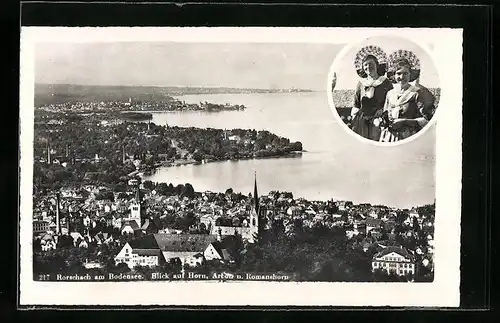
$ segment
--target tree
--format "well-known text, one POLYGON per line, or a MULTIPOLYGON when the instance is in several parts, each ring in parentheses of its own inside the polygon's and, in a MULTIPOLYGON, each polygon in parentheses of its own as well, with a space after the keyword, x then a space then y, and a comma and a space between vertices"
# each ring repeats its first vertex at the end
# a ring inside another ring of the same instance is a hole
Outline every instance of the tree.
POLYGON ((128 194, 124 192, 120 192, 117 197, 119 199, 126 199, 128 198, 128 194))
POLYGON ((121 182, 119 182, 114 185, 114 192, 126 192, 127 188, 126 184, 121 182))
POLYGON ((57 249, 72 248, 73 246, 73 239, 71 236, 67 235, 61 235, 57 243, 57 249))
POLYGON ((120 263, 116 265, 116 272, 119 273, 127 273, 131 271, 129 267, 126 263, 120 263))
POLYGON ((206 223, 200 223, 199 229, 201 234, 207 233, 207 234, 209 233, 207 228, 205 224, 206 223))
POLYGON ((41 240, 37 238, 33 240, 33 252, 36 252, 41 251, 41 240))
POLYGON ((301 151, 303 150, 302 143, 298 141, 293 143, 290 146, 292 151, 301 151))
POLYGON ((112 191, 103 191, 105 192, 100 192, 96 195, 95 199, 98 200, 107 200, 114 201, 114 195, 112 191))
POLYGON ((169 186, 165 183, 159 183, 157 186, 157 193, 164 196, 170 195, 171 191, 172 192, 169 186))
POLYGON ((150 190, 154 190, 155 188, 155 186, 153 182, 149 180, 147 180, 143 182, 143 184, 144 188, 150 190))
POLYGON ((193 187, 190 183, 186 183, 185 185, 181 187, 181 195, 184 196, 191 198, 193 197, 195 192, 193 187))
POLYGON ((197 151, 193 153, 192 157, 195 161, 199 163, 200 162, 203 160, 203 157, 201 153, 197 151))
POLYGON ((416 217, 413 217, 413 230, 418 233, 420 230, 420 226, 416 217))

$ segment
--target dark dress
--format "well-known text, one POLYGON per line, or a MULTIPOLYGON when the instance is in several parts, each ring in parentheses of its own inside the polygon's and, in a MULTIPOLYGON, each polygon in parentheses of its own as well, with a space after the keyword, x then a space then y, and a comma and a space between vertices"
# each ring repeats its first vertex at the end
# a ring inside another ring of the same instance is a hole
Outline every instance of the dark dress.
POLYGON ((363 137, 373 140, 378 141, 380 137, 380 128, 373 124, 374 119, 379 116, 383 110, 387 92, 393 88, 392 84, 387 78, 378 85, 374 87, 373 96, 370 98, 366 96, 371 87, 365 86, 362 82, 358 82, 355 92, 354 105, 355 108, 359 109, 352 121, 352 130, 363 137))

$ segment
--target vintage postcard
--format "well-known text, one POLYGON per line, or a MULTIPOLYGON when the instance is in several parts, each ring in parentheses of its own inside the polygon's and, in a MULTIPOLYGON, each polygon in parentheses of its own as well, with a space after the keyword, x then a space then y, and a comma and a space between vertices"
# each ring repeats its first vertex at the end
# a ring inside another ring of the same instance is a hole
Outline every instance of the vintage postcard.
POLYGON ((462 29, 380 28, 56 28, 22 27, 20 115, 21 124, 20 185, 20 305, 60 306, 65 305, 111 306, 115 305, 212 306, 374 306, 459 307, 460 276, 461 159, 462 129, 462 29))

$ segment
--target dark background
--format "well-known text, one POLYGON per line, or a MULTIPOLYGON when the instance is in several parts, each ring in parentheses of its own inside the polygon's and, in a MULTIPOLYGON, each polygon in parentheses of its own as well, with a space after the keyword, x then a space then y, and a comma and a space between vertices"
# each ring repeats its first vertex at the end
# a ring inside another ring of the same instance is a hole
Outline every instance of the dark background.
MULTIPOLYGON (((10 64, 2 64, 3 75, 9 78, 4 93, 8 94, 9 104, 4 104, 4 111, 15 111, 13 117, 2 118, 2 129, 11 129, 12 140, 3 139, 1 156, 4 182, 0 196, 7 207, 3 213, 3 237, 13 243, 9 248, 5 243, 2 249, 13 261, 2 264, 3 270, 8 269, 0 287, 0 312, 12 314, 18 299, 18 224, 17 219, 19 198, 18 191, 13 184, 18 182, 18 164, 14 156, 19 156, 18 119, 18 109, 11 109, 19 106, 19 18, 23 26, 203 26, 364 27, 439 27, 464 28, 464 83, 463 96, 463 166, 462 221, 461 254, 461 309, 488 309, 490 305, 490 277, 495 278, 490 272, 491 261, 497 253, 497 249, 491 249, 491 212, 493 208, 491 172, 493 139, 492 130, 493 117, 491 84, 492 76, 492 7, 482 6, 378 6, 288 5, 186 4, 182 5, 138 4, 111 4, 29 3, 0 13, 1 17, 9 24, 8 33, 3 33, 3 43, 10 47, 10 51, 3 49, 9 56, 10 64)), ((365 311, 328 313, 328 320, 343 319, 385 320, 425 322, 436 321, 436 313, 430 309, 416 314, 405 311, 369 313, 365 311)), ((216 320, 225 321, 235 317, 239 320, 266 321, 276 319, 304 318, 309 321, 326 318, 326 312, 268 312, 260 315, 252 311, 247 313, 228 312, 223 317, 220 312, 216 320)), ((458 313, 451 311, 441 311, 438 317, 455 320, 459 317, 469 321, 481 312, 458 313)), ((178 311, 167 313, 169 320, 180 320, 178 311)), ((204 311, 195 316, 214 319, 213 313, 204 311)), ((88 322, 91 318, 83 313, 78 313, 78 317, 88 322)), ((101 312, 100 317, 104 319, 109 312, 101 312)), ((122 313, 118 320, 128 317, 127 313, 122 313)), ((183 319, 192 320, 184 314, 183 319)), ((23 311, 23 317, 30 312, 23 311)), ((490 321, 484 316, 482 321, 490 321)))

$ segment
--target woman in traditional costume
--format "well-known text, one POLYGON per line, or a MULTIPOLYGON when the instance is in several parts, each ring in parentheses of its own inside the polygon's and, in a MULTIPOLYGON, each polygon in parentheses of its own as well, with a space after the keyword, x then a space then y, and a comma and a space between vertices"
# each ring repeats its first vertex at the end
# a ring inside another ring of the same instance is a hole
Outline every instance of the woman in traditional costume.
POLYGON ((395 84, 393 89, 388 92, 385 102, 382 116, 379 120, 375 120, 375 124, 380 124, 382 130, 380 138, 380 142, 395 142, 409 137, 416 133, 426 125, 432 116, 434 109, 434 105, 435 97, 427 90, 423 87, 418 85, 412 85, 410 82, 416 81, 420 75, 420 61, 413 52, 406 50, 399 50, 389 55, 388 61, 388 70, 387 75, 395 84))
POLYGON ((385 75, 387 58, 386 54, 380 47, 374 46, 366 46, 357 53, 354 63, 356 71, 359 77, 359 81, 356 87, 354 101, 354 106, 351 111, 352 121, 352 130, 363 137, 373 140, 378 141, 380 137, 380 128, 374 125, 374 120, 380 116, 383 110, 386 94, 394 87, 385 75))

